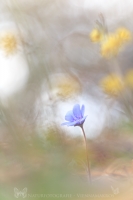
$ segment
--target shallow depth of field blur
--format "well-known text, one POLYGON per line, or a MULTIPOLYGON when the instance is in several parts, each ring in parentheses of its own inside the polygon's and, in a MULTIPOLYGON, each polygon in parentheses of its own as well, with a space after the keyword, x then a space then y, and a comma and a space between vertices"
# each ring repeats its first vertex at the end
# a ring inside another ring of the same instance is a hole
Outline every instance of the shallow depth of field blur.
POLYGON ((129 0, 53 0, 0 0, 0 200, 29 199, 45 199, 50 200, 55 199, 59 200, 70 199, 74 200, 93 199, 117 199, 124 200, 133 198, 133 166, 133 22, 132 18, 133 8, 133 2, 129 0), (87 139, 92 181, 90 183, 87 168, 85 145, 82 130, 77 126, 60 126, 65 120, 66 113, 71 110, 75 104, 85 105, 85 114, 87 117, 84 123, 84 127, 87 139))

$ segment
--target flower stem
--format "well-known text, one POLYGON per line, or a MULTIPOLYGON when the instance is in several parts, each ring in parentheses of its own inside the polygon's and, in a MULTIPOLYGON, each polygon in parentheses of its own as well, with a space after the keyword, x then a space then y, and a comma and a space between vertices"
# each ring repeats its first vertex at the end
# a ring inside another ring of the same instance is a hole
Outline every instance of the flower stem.
POLYGON ((79 126, 81 127, 83 134, 85 142, 86 150, 87 166, 89 176, 89 180, 91 184, 91 177, 90 164, 89 160, 88 147, 87 141, 85 133, 83 126, 84 125, 79 126))

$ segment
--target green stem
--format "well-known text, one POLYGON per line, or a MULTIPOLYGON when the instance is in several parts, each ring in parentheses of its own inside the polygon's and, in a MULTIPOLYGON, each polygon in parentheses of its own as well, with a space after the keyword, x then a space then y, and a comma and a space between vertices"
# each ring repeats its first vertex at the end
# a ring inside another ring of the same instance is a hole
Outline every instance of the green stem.
POLYGON ((83 134, 85 142, 86 150, 87 166, 89 176, 90 184, 91 182, 91 177, 90 164, 89 160, 88 147, 87 141, 85 133, 83 126, 84 125, 79 126, 81 127, 83 134))

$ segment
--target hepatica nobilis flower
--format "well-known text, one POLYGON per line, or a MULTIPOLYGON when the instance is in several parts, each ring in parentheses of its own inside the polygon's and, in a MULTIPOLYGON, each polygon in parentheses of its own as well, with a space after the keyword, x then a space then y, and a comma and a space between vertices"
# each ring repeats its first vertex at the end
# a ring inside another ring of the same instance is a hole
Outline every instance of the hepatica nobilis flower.
POLYGON ((87 116, 84 116, 85 108, 84 104, 83 106, 82 104, 81 109, 80 106, 81 105, 77 104, 75 106, 74 104, 73 110, 67 112, 66 116, 65 114, 65 119, 67 122, 62 123, 62 125, 73 126, 82 126, 87 116))
POLYGON ((80 106, 81 105, 77 104, 75 106, 74 104, 73 110, 67 112, 66 116, 65 114, 65 119, 67 122, 62 123, 62 125, 73 126, 79 126, 82 130, 85 142, 86 148, 87 164, 88 173, 90 181, 91 183, 91 179, 90 166, 89 161, 88 146, 86 137, 85 132, 83 126, 83 124, 87 116, 84 116, 85 108, 84 104, 83 106, 82 104, 81 109, 80 106))

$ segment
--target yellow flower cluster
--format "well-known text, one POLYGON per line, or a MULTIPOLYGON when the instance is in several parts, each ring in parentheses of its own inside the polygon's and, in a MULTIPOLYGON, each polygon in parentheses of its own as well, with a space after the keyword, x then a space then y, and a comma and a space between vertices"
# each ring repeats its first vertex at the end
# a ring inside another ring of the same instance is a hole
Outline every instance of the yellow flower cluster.
POLYGON ((113 33, 108 34, 103 31, 102 31, 99 29, 94 29, 90 34, 90 38, 92 42, 100 42, 101 44, 101 55, 106 58, 109 58, 113 56, 116 56, 124 45, 131 40, 131 32, 125 28, 119 28, 113 33))
POLYGON ((115 33, 111 34, 109 34, 103 42, 101 46, 101 55, 104 57, 109 58, 113 56, 116 56, 125 43, 131 40, 131 34, 129 30, 128 32, 128 30, 124 28, 122 28, 118 29, 115 33))
POLYGON ((104 57, 108 57, 106 58, 117 55, 118 52, 121 46, 121 43, 117 35, 113 34, 111 36, 110 34, 102 44, 101 47, 101 55, 104 57))
POLYGON ((11 32, 8 32, 6 33, 1 36, 0 37, 0 47, 6 54, 7 55, 15 53, 17 51, 18 41, 16 35, 11 32))
POLYGON ((92 42, 99 42, 103 40, 104 34, 101 30, 95 28, 90 34, 90 38, 92 42))
POLYGON ((119 76, 115 74, 108 75, 108 76, 104 78, 101 82, 101 87, 105 94, 109 95, 110 96, 115 97, 119 95, 122 91, 128 87, 128 88, 133 89, 133 69, 130 69, 124 77, 122 78, 119 76))
POLYGON ((111 96, 114 97, 118 96, 122 91, 124 88, 124 84, 121 78, 122 77, 120 77, 115 74, 111 74, 113 75, 110 75, 104 78, 101 82, 101 86, 103 90, 106 94, 111 96))
POLYGON ((125 28, 121 28, 117 29, 116 33, 121 41, 123 43, 127 42, 131 40, 131 35, 130 31, 125 28))

